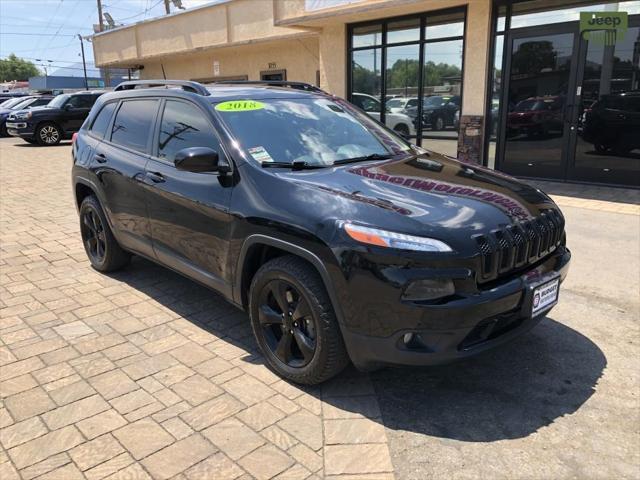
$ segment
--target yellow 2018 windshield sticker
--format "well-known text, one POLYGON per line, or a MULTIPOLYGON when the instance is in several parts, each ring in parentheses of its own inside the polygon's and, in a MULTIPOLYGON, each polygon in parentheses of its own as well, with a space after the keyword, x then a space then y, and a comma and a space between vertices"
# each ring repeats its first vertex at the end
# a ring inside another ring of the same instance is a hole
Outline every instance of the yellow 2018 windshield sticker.
POLYGON ((265 108, 264 103, 252 100, 235 100, 231 101, 227 101, 219 103, 215 107, 216 110, 224 112, 233 112, 248 111, 259 110, 265 108))

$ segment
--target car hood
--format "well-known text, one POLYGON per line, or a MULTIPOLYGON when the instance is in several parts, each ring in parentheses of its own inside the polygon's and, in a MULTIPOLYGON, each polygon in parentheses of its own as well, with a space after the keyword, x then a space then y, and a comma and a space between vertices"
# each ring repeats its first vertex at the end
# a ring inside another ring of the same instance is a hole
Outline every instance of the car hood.
POLYGON ((296 208, 306 212, 323 211, 325 217, 357 222, 395 231, 444 239, 460 237, 459 232, 464 231, 469 235, 482 233, 539 216, 543 210, 558 209, 551 199, 541 191, 506 175, 479 166, 464 164, 441 154, 430 153, 399 160, 350 164, 334 168, 277 174, 313 191, 300 194, 296 208))

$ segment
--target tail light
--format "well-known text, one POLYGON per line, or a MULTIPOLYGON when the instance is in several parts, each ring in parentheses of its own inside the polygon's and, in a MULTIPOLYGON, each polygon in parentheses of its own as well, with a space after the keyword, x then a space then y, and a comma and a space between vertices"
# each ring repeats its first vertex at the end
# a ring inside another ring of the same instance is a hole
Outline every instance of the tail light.
POLYGON ((78 134, 78 132, 74 132, 76 133, 73 133, 72 138, 72 145, 76 145, 75 144, 78 134))

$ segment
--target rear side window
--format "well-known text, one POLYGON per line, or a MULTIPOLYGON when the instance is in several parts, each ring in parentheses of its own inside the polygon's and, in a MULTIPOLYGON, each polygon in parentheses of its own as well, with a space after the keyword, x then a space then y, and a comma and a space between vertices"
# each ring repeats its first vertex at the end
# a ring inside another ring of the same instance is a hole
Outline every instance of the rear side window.
POLYGON ((74 108, 85 108, 90 109, 96 101, 98 97, 94 95, 78 95, 70 98, 67 104, 72 106, 74 108))
POLYGON ((113 113, 117 104, 114 102, 105 104, 95 119, 90 129, 92 134, 100 138, 104 138, 106 131, 111 119, 113 113))
POLYGON ((146 151, 147 143, 152 128, 157 106, 157 100, 131 100, 123 102, 116 115, 112 129, 111 141, 122 146, 143 152, 146 151))
POLYGON ((51 100, 50 98, 41 98, 37 99, 32 103, 30 105, 31 107, 47 105, 51 100))
POLYGON ((183 102, 170 100, 166 102, 161 124, 158 149, 158 156, 173 163, 176 154, 179 150, 190 147, 209 147, 219 152, 219 143, 211 125, 200 109, 194 105, 183 102))

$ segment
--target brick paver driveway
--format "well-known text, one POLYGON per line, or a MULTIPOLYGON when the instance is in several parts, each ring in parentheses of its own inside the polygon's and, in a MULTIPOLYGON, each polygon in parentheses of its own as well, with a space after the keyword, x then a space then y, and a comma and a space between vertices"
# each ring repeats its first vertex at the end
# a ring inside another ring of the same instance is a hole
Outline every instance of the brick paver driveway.
POLYGON ((14 139, 1 139, 0 154, 0 479, 127 479, 340 478, 379 480, 397 478, 640 478, 638 427, 637 230, 638 206, 560 197, 568 207, 570 243, 574 249, 574 265, 557 311, 527 337, 495 353, 461 365, 431 369, 388 369, 369 376, 352 370, 319 388, 298 388, 279 379, 260 363, 245 315, 197 284, 137 257, 125 271, 107 277, 90 269, 81 244, 69 179, 70 146, 39 148, 14 139), (594 272, 584 253, 593 254, 603 266, 594 272), (615 255, 609 259, 608 241, 616 245, 615 255), (622 220, 606 225, 615 211, 622 220))
POLYGON ((91 270, 81 243, 70 185, 70 146, 39 148, 8 138, 0 141, 1 176, 0 181, 1 256, 0 390, 2 398, 0 413, 0 479, 23 478, 91 479, 112 478, 186 478, 190 479, 279 478, 304 479, 342 474, 383 473, 375 478, 386 478, 392 467, 377 403, 369 377, 352 372, 321 388, 299 388, 282 381, 261 364, 246 316, 211 292, 182 277, 138 258, 123 272, 108 277, 91 270))

